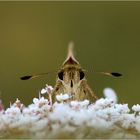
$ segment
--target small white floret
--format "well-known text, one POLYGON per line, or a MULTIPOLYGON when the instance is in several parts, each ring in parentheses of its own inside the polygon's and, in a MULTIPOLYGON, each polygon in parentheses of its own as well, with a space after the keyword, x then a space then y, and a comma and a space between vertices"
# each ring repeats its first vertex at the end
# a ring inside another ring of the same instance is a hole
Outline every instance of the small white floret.
POLYGON ((140 112, 140 105, 138 103, 137 105, 133 105, 132 108, 133 111, 136 112, 140 112))
POLYGON ((70 98, 71 97, 67 94, 63 94, 61 93, 60 95, 56 95, 56 99, 59 101, 64 101, 70 98))
POLYGON ((116 93, 112 88, 111 88, 105 88, 103 91, 104 96, 109 99, 112 99, 116 104, 118 99, 116 93))
POLYGON ((47 90, 45 88, 41 90, 41 94, 43 94, 47 93, 47 90))
POLYGON ((50 93, 53 89, 53 87, 48 85, 46 85, 46 87, 41 90, 41 94, 50 93))

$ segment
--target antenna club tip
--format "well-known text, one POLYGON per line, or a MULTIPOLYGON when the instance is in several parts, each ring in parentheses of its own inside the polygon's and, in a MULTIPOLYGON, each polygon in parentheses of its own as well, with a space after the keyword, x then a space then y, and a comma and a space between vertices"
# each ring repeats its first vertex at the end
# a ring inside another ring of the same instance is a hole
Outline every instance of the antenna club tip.
POLYGON ((27 80, 33 77, 31 76, 24 76, 19 78, 22 80, 27 80))
POLYGON ((118 77, 122 76, 122 74, 114 72, 110 73, 114 76, 118 77))

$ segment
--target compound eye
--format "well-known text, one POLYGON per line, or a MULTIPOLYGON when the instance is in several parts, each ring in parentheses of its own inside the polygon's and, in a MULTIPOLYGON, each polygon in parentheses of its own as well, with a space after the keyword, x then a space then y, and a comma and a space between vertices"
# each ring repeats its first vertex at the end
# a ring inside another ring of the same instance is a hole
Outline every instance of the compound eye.
POLYGON ((85 76, 84 72, 82 71, 80 71, 80 80, 82 80, 85 76))
POLYGON ((64 73, 63 72, 59 72, 58 75, 59 79, 62 80, 63 80, 63 75, 64 73))

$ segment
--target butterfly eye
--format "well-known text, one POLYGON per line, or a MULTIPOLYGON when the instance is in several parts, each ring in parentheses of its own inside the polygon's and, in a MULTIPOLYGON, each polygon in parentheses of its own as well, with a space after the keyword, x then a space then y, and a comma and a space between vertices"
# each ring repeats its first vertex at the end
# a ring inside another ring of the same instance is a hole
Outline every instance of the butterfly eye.
POLYGON ((82 80, 85 76, 84 72, 82 71, 80 71, 80 80, 82 80))
POLYGON ((62 80, 63 80, 63 75, 64 73, 63 72, 59 72, 58 75, 59 79, 62 80))

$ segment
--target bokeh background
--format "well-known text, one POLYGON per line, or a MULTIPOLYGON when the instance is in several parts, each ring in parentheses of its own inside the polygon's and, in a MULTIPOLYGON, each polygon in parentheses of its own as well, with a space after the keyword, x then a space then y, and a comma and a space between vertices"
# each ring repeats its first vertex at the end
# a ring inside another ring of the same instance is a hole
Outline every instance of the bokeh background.
POLYGON ((103 89, 106 87, 112 87, 117 92, 120 103, 129 103, 129 105, 140 103, 140 97, 139 88, 140 78, 139 79, 140 66, 140 2, 91 2, 0 2, 0 92, 0 96, 7 107, 10 101, 14 102, 17 97, 26 105, 32 102, 32 97, 38 97, 38 93, 46 84, 54 85, 56 76, 54 73, 37 79, 26 81, 21 81, 20 77, 24 75, 33 74, 57 70, 65 59, 66 57, 68 44, 72 39, 75 44, 76 57, 82 65, 84 69, 92 69, 95 71, 114 71, 122 73, 123 77, 119 78, 115 78, 88 73, 87 76, 88 82, 99 97, 103 97, 103 89))

